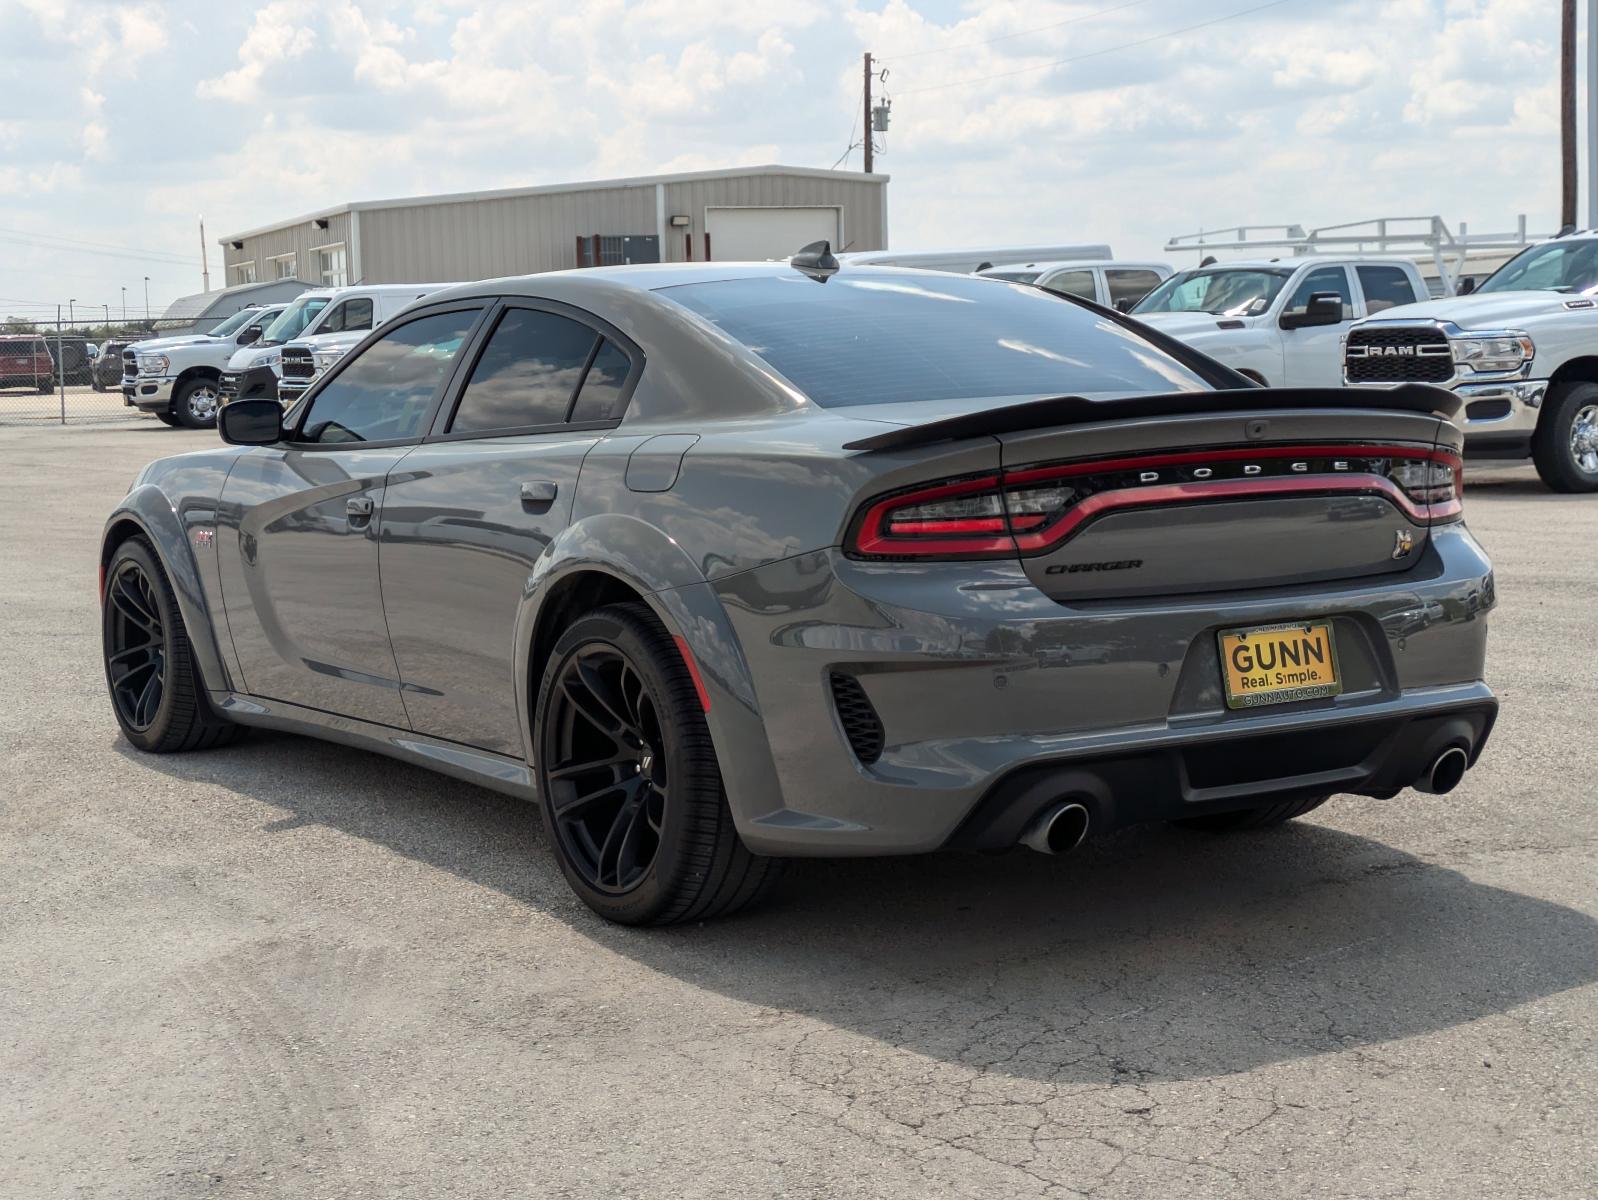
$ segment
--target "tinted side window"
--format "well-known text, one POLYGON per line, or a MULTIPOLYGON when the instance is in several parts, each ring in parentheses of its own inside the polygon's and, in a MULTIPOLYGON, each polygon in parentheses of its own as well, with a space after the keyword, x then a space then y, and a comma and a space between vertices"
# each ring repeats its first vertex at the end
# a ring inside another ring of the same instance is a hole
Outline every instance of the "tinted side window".
POLYGON ((328 333, 365 330, 371 329, 373 321, 373 304, 370 298, 353 298, 338 305, 319 329, 318 333, 328 333))
POLYGON ((359 354, 315 396, 298 440, 303 442, 336 443, 406 439, 419 436, 430 404, 447 376, 454 359, 478 315, 477 309, 428 315, 393 329, 359 354))
POLYGON ((1352 298, 1346 271, 1343 267, 1326 267, 1311 271, 1295 291, 1285 312, 1302 315, 1306 310, 1309 299, 1314 293, 1331 292, 1339 295, 1344 306, 1344 320, 1352 317, 1352 298))
POLYGON ((589 326, 553 313, 511 308, 501 318, 473 371, 450 426, 450 432, 463 433, 564 423, 573 397, 598 336, 589 326))
POLYGON ((1123 302, 1133 303, 1140 299, 1161 282, 1161 277, 1157 272, 1149 270, 1119 269, 1107 269, 1105 272, 1111 306, 1116 306, 1123 302))
POLYGON ((1418 300, 1413 286, 1406 272, 1400 267, 1384 265, 1361 265, 1356 268, 1366 301, 1367 313, 1374 314, 1392 307, 1413 303, 1418 300))
POLYGON ((616 410, 631 368, 631 360, 618 346, 607 340, 602 344, 583 382, 569 419, 575 423, 609 420, 620 415, 616 410))
POLYGON ((1049 278, 1042 286, 1048 290, 1093 301, 1097 300, 1093 275, 1090 270, 1074 270, 1057 274, 1049 278))

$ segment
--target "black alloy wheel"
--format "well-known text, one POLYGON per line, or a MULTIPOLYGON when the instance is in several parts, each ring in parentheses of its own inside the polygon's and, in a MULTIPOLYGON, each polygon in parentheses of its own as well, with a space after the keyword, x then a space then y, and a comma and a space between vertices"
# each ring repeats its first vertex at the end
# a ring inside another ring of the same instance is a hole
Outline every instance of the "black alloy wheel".
POLYGON ((672 787, 659 714, 637 668, 621 650, 602 641, 582 646, 563 663, 551 712, 547 775, 550 786, 550 806, 561 847, 586 883, 598 890, 618 895, 633 888, 653 864, 659 849, 672 787))
POLYGON ((574 892, 591 909, 608 920, 631 925, 658 925, 717 917, 743 908, 761 898, 781 875, 784 861, 750 853, 734 826, 701 696, 682 652, 649 606, 635 602, 609 605, 575 619, 558 637, 542 670, 534 702, 535 762, 540 807, 558 864, 574 892))
POLYGON ((161 753, 199 749, 226 744, 244 731, 216 711, 209 701, 169 579, 152 545, 141 537, 133 537, 116 546, 107 565, 102 600, 103 657, 114 714, 125 738, 138 749, 161 753))
POLYGON ((140 733, 148 730, 158 715, 165 692, 167 665, 166 637, 161 604, 152 581, 137 560, 122 558, 107 585, 106 661, 108 680, 119 720, 126 727, 140 733))

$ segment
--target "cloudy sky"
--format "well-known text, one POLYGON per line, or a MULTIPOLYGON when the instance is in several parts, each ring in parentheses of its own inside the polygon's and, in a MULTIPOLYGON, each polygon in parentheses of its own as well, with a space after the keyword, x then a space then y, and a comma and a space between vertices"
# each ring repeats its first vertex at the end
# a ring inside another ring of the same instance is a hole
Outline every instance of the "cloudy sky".
POLYGON ((894 114, 877 166, 890 175, 890 225, 895 247, 1104 239, 1122 256, 1157 254, 1166 236, 1237 223, 1327 223, 1431 212, 1484 231, 1511 227, 1518 213, 1549 229, 1557 219, 1557 6, 1549 0, 790 0, 420 0, 273 0, 265 4, 0 0, 0 312, 55 302, 141 307, 146 274, 153 305, 200 287, 197 217, 204 214, 217 287, 220 235, 345 201, 771 162, 830 167, 859 134, 860 53, 880 55, 894 114))

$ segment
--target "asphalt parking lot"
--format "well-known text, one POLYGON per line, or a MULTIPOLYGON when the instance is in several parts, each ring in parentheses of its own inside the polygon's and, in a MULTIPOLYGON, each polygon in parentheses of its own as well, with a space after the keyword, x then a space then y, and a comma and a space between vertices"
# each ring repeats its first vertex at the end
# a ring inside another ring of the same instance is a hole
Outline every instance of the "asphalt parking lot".
POLYGON ((530 807, 381 758, 290 736, 257 735, 234 749, 161 758, 137 755, 117 736, 100 669, 94 554, 104 516, 148 459, 214 441, 144 419, 97 426, 0 428, 0 828, 0 1196, 767 1197, 1590 1197, 1598 1194, 1598 654, 1598 499, 1551 496, 1525 467, 1471 473, 1466 515, 1496 560, 1499 586, 1489 676, 1505 707, 1484 762, 1452 796, 1338 801, 1285 829, 1221 839, 1161 827, 1128 832, 1055 860, 1032 854, 801 864, 771 907, 713 925, 641 933, 602 925, 567 892, 530 807))

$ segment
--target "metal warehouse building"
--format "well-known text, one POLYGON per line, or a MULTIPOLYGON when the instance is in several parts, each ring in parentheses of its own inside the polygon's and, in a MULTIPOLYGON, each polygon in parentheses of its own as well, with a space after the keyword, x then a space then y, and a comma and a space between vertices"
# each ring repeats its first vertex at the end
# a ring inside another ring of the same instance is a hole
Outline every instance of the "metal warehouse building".
POLYGON ((825 238, 837 249, 866 250, 887 248, 887 176, 775 165, 347 204, 221 239, 228 285, 295 277, 313 285, 461 281, 624 262, 739 260, 784 257, 808 242, 825 238))

